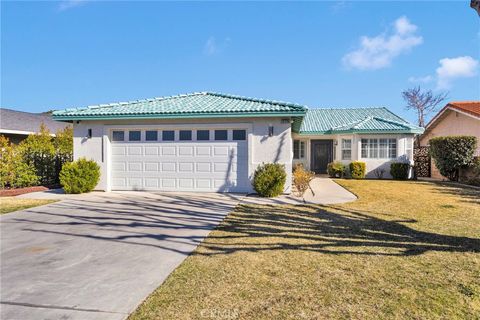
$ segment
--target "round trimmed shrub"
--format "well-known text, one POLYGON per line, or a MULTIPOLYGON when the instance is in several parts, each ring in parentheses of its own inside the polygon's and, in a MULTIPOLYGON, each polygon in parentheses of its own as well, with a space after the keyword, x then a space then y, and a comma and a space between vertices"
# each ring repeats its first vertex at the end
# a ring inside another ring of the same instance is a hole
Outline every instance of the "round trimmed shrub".
POLYGON ((354 179, 361 179, 365 178, 366 170, 366 163, 364 162, 356 161, 352 161, 349 166, 350 170, 350 176, 354 179))
POLYGON ((341 178, 344 176, 346 168, 344 164, 340 162, 336 161, 334 162, 332 162, 328 163, 327 168, 327 172, 330 177, 335 178, 341 178))
POLYGON ((253 183, 254 190, 262 197, 275 197, 281 194, 284 190, 286 180, 286 176, 285 166, 280 164, 274 163, 266 163, 258 166, 254 174, 253 183))
POLYGON ((64 164, 60 173, 60 182, 66 193, 71 194, 75 194, 89 192, 93 190, 97 184, 99 180, 100 174, 100 169, 97 163, 92 160, 88 160, 84 158, 81 158, 76 161, 72 162, 68 162, 64 164))
POLYGON ((409 163, 395 162, 390 164, 390 173, 393 178, 393 179, 400 180, 404 180, 408 179, 409 169, 410 169, 410 165, 409 163))

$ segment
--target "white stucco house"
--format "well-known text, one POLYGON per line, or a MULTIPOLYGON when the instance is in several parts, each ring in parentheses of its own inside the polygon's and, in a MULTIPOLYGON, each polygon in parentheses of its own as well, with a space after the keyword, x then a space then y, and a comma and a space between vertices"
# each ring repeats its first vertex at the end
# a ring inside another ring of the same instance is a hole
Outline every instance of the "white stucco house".
POLYGON ((95 160, 101 167, 101 177, 97 190, 143 190, 221 192, 252 192, 251 180, 256 167, 263 162, 275 162, 284 164, 288 174, 285 192, 290 193, 292 165, 302 162, 309 170, 325 174, 327 163, 336 160, 346 163, 356 160, 365 161, 369 177, 377 167, 385 167, 387 177, 391 161, 413 161, 413 135, 423 132, 421 128, 413 125, 384 108, 312 109, 296 104, 206 92, 62 110, 53 113, 54 120, 74 123, 74 159, 84 157, 95 160))

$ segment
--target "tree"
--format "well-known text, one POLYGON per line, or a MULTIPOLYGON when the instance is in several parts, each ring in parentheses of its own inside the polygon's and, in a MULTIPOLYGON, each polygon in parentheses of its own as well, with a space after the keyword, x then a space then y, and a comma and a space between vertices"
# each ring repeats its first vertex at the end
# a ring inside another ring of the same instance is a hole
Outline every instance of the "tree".
POLYGON ((439 104, 443 102, 448 96, 448 92, 443 92, 438 94, 434 94, 431 90, 422 90, 420 86, 408 89, 402 92, 402 96, 406 103, 407 103, 406 108, 408 110, 413 110, 417 113, 418 123, 419 127, 425 127, 425 120, 427 116, 431 113, 436 111, 439 104))

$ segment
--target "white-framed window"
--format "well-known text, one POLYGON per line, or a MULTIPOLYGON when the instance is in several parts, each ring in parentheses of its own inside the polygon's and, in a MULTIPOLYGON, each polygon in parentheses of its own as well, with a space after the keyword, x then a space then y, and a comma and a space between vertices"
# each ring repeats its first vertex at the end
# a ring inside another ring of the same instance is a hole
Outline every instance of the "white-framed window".
POLYGON ((380 159, 392 159, 397 157, 397 140, 393 138, 379 138, 381 139, 373 138, 368 139, 361 139, 361 158, 380 159))
POLYGON ((296 159, 303 159, 305 156, 305 142, 300 140, 294 140, 293 143, 293 158, 296 159))
POLYGON ((350 139, 342 139, 341 142, 341 148, 342 156, 342 160, 351 160, 352 146, 352 140, 350 139))
POLYGON ((406 138, 405 141, 405 152, 409 160, 413 160, 413 138, 406 138))

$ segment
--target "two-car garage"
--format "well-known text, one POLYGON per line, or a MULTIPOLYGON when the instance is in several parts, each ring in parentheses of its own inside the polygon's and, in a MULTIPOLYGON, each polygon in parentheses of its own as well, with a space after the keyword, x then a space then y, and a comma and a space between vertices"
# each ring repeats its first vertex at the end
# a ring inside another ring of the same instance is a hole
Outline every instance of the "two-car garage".
POLYGON ((251 189, 248 175, 248 128, 216 128, 202 127, 194 129, 190 127, 175 128, 171 127, 120 128, 109 129, 111 166, 111 190, 149 190, 172 191, 237 192, 247 192, 251 189))

